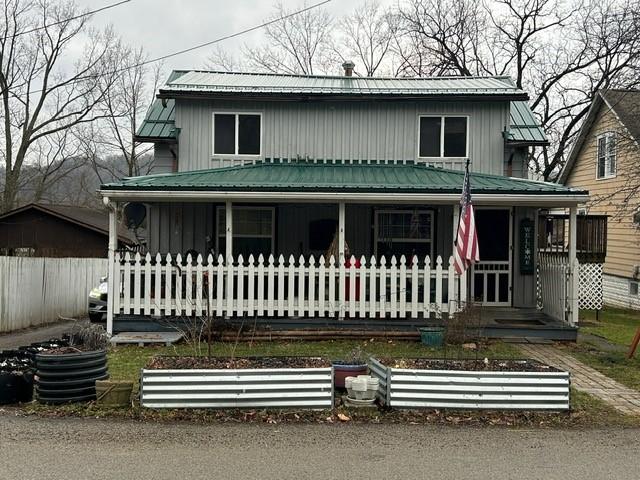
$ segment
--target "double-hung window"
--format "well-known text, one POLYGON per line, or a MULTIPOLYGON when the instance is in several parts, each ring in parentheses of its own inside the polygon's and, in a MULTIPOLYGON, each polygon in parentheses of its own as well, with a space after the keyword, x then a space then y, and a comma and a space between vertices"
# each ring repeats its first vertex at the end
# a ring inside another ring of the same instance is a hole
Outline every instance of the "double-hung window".
POLYGON ((258 156, 261 154, 261 114, 257 113, 213 113, 213 155, 258 156))
POLYGON ((468 116, 419 116, 419 148, 418 156, 421 158, 436 158, 440 157, 457 158, 464 158, 468 156, 468 116))
POLYGON ((424 209, 400 210, 377 210, 375 218, 375 253, 377 257, 385 255, 388 261, 391 255, 395 255, 398 260, 404 254, 409 265, 414 255, 418 256, 421 263, 426 255, 433 256, 432 246, 434 229, 433 218, 433 211, 424 209))
POLYGON ((600 179, 612 178, 616 176, 616 137, 614 132, 607 132, 597 137, 597 178, 600 179))
MULTIPOLYGON (((266 257, 274 252, 274 207, 242 206, 244 207, 233 207, 232 233, 234 257, 242 254, 245 260, 252 253, 257 261, 258 255, 262 254, 266 257)), ((217 207, 217 221, 218 253, 226 256, 226 239, 226 212, 224 207, 217 207)))

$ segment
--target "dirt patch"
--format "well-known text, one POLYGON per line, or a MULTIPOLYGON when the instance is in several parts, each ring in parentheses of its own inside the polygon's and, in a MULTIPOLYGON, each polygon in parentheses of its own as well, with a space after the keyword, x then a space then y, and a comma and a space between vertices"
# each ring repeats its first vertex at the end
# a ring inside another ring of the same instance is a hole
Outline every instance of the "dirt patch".
POLYGON ((409 369, 469 371, 498 371, 503 372, 508 371, 519 372, 517 371, 532 372, 553 372, 560 371, 555 368, 533 360, 525 360, 471 359, 462 360, 442 359, 391 359, 387 358, 380 361, 386 366, 394 368, 409 369))
POLYGON ((239 358, 217 357, 188 357, 166 356, 160 356, 152 358, 147 367, 150 369, 242 369, 265 368, 323 368, 331 366, 331 362, 325 358, 317 357, 249 357, 239 358))

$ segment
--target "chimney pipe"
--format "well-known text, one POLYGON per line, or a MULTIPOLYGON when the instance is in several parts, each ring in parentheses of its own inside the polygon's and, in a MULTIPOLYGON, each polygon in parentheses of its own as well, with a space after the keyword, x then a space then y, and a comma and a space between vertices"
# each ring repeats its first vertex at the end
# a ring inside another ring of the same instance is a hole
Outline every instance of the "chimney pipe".
POLYGON ((355 65, 353 61, 349 60, 346 60, 342 65, 342 66, 344 70, 344 76, 349 77, 353 76, 353 72, 355 65))

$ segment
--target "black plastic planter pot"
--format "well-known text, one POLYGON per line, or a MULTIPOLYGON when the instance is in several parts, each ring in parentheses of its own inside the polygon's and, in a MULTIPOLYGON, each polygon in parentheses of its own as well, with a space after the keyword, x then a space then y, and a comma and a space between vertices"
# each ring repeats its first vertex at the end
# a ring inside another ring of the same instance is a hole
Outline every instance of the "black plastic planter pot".
POLYGON ((18 373, 10 372, 0 372, 0 405, 4 405, 30 402, 33 397, 33 373, 30 371, 18 373))
POLYGON ((0 353, 0 405, 30 402, 33 397, 33 365, 31 356, 26 352, 18 350, 7 350, 0 353))
POLYGON ((84 352, 65 354, 36 354, 36 374, 35 381, 38 402, 55 404, 60 403, 77 402, 94 400, 96 396, 95 384, 96 380, 103 380, 108 378, 106 350, 84 352))

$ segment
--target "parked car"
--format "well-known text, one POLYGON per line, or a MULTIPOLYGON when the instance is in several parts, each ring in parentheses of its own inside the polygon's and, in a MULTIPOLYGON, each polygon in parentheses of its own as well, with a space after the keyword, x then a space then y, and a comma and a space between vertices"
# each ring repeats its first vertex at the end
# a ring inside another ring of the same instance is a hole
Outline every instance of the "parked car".
POLYGON ((107 276, 100 278, 100 284, 94 288, 89 292, 88 305, 88 315, 91 322, 101 322, 106 321, 107 311, 107 295, 108 289, 107 276))

